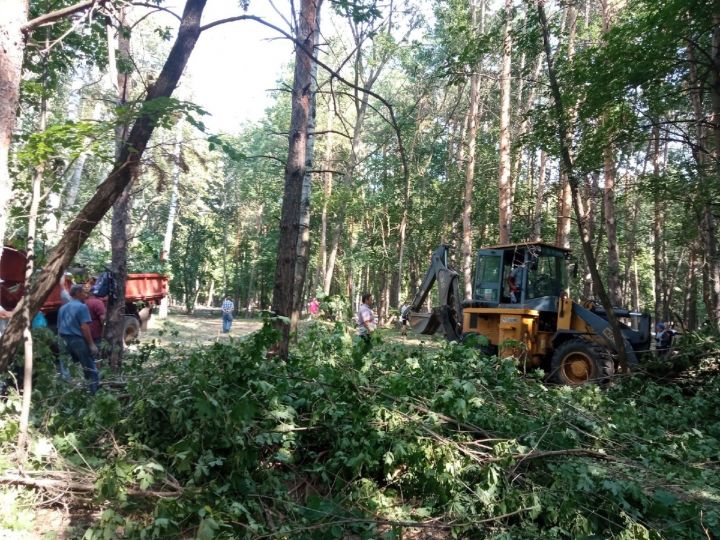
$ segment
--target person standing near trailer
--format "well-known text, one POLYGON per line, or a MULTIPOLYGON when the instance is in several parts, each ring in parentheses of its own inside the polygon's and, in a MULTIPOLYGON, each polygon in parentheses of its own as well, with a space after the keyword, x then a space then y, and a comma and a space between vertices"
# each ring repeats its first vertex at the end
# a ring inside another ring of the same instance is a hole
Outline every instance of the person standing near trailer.
POLYGON ((99 387, 99 376, 96 365, 95 360, 99 353, 98 349, 93 340, 90 328, 92 320, 89 309, 85 303, 87 297, 87 293, 82 285, 76 284, 71 287, 69 294, 71 300, 63 305, 58 312, 58 333, 62 342, 74 361, 79 362, 82 366, 85 378, 88 382, 90 392, 94 395, 99 387))

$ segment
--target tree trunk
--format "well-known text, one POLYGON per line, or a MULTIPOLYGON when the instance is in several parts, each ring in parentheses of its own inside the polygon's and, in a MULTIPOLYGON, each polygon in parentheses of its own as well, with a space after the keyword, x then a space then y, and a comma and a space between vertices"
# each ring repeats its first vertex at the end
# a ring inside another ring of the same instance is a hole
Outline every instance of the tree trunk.
POLYGON ((615 349, 617 353, 620 366, 624 373, 629 373, 630 369, 625 348, 625 341, 611 302, 600 276, 589 235, 587 218, 579 192, 579 181, 575 175, 573 163, 569 150, 569 133, 565 123, 565 111, 557 79, 554 70, 549 31, 545 14, 543 3, 539 2, 537 6, 541 26, 550 84, 555 110, 558 127, 558 137, 560 145, 561 156, 571 190, 573 205, 578 224, 583 251, 598 295, 607 315, 609 323, 613 333, 615 349))
POLYGON ((4 0, 0 16, 0 247, 4 241, 8 221, 13 188, 9 170, 9 151, 17 113, 22 68, 23 54, 25 44, 21 29, 27 20, 27 0, 4 0))
MULTIPOLYGON (((295 293, 294 308, 292 312, 290 330, 295 334, 304 303, 304 289, 309 261, 310 245, 310 202, 312 183, 312 168, 315 139, 316 117, 317 109, 316 105, 317 83, 317 63, 313 61, 311 67, 309 97, 309 109, 307 123, 307 133, 305 157, 305 167, 300 200, 300 213, 298 239, 296 250, 295 285, 295 293)), ((318 49, 320 21, 320 8, 318 4, 312 36, 313 44, 312 50, 314 55, 318 49)))
MULTIPOLYGON (((127 277, 127 264, 128 236, 131 219, 133 179, 125 188, 113 207, 111 223, 111 244, 112 258, 111 267, 115 280, 115 291, 108 296, 106 323, 104 337, 107 342, 109 362, 112 369, 119 370, 121 366, 124 346, 125 306, 125 293, 127 277)), ((130 50, 130 29, 127 25, 126 11, 123 7, 118 14, 117 43, 117 59, 110 54, 108 67, 112 80, 116 81, 116 103, 119 108, 127 103, 130 94, 131 78, 126 66, 132 65, 130 50)), ((118 159, 127 138, 127 124, 120 123, 116 128, 116 160, 118 159)), ((115 40, 108 37, 109 45, 115 40)), ((108 33, 112 30, 108 25, 108 33)))
MULTIPOLYGON (((566 249, 570 249, 571 216, 573 209, 572 196, 567 173, 563 170, 564 165, 561 159, 560 166, 560 188, 559 192, 556 237, 556 244, 566 249)), ((567 34, 567 59, 568 63, 572 63, 575 51, 575 46, 577 11, 573 3, 569 2, 565 11, 565 20, 564 27, 567 34)), ((575 122, 576 108, 574 103, 570 109, 569 130, 571 131, 575 122)))
MULTIPOLYGON (((177 213, 179 198, 179 184, 181 172, 180 162, 181 156, 181 149, 182 143, 179 125, 176 137, 176 143, 174 151, 173 174, 173 180, 168 215, 162 249, 160 256, 160 260, 164 262, 169 262, 175 219, 177 213)), ((162 319, 167 318, 168 314, 169 300, 166 295, 160 302, 158 317, 162 319)))
MULTIPOLYGON (((369 96, 367 92, 371 89, 380 73, 380 67, 375 71, 370 73, 363 87, 364 91, 361 98, 356 90, 356 115, 349 157, 343 173, 343 183, 348 189, 352 189, 354 174, 362 153, 362 131, 369 101, 369 96)), ((333 233, 324 284, 324 294, 329 294, 341 237, 345 227, 346 203, 342 203, 337 215, 337 222, 333 233)), ((360 78, 361 59, 356 59, 356 78, 360 78)))
MULTIPOLYGON (((107 179, 98 186, 93 196, 69 225, 56 247, 50 254, 43 270, 16 307, 16 311, 22 311, 27 303, 31 318, 35 315, 57 283, 62 274, 95 227, 118 198, 134 176, 151 135, 159 120, 151 111, 139 115, 132 128, 120 156, 107 179)), ((156 82, 149 88, 144 104, 171 96, 180 78, 200 34, 201 17, 207 0, 186 0, 178 35, 156 82)), ((0 340, 0 372, 5 370, 22 337, 23 318, 14 314, 0 340)))
MULTIPOLYGON (((619 249, 617 241, 617 230, 615 204, 616 167, 614 155, 615 150, 612 140, 607 140, 603 149, 604 167, 604 175, 605 185, 604 190, 605 230, 607 235, 608 249, 607 255, 608 263, 608 271, 607 275, 608 291, 611 302, 616 306, 622 305, 622 298, 620 278, 619 249)), ((602 4, 603 26, 603 33, 607 33, 612 25, 612 21, 616 7, 612 1, 607 1, 602 4)), ((607 123, 608 119, 606 114, 603 122, 607 123)), ((608 133, 608 137, 612 137, 613 133, 608 133)))
MULTIPOLYGON (((297 265, 297 250, 301 234, 302 210, 301 206, 303 186, 306 173, 309 122, 310 122, 314 67, 315 61, 299 47, 296 47, 295 67, 288 155, 285 171, 285 179, 276 267, 272 309, 278 315, 297 321, 298 315, 296 311, 297 265)), ((298 25, 298 39, 306 50, 313 51, 317 39, 319 10, 322 0, 302 0, 300 10, 298 25)), ((277 353, 283 358, 287 358, 291 325, 281 322, 277 324, 283 335, 278 343, 277 353)))
MULTIPOLYGON (((211 277, 210 279, 210 283, 205 304, 208 308, 213 306, 213 299, 215 291, 215 279, 211 277)), ((228 293, 222 293, 224 294, 222 295, 226 294, 228 293)))
MULTIPOLYGON (((599 198, 599 172, 594 172, 586 177, 585 186, 585 198, 587 218, 587 223, 590 243, 595 243, 594 252, 596 260, 599 256, 603 227, 596 227, 596 202, 599 198)), ((583 291, 583 298, 589 299, 596 297, 593 287, 592 277, 586 266, 584 274, 583 291)), ((600 216, 597 221, 601 222, 603 214, 603 207, 600 205, 600 216)))
MULTIPOLYGON (((251 266, 247 292, 246 317, 250 316, 254 307, 256 292, 256 283, 258 263, 257 259, 252 256, 249 258, 251 266)), ((258 237, 262 237, 263 227, 263 217, 264 205, 261 204, 256 217, 256 234, 258 237)))
MULTIPOLYGON (((77 200, 82 177, 89 154, 87 151, 83 151, 78 156, 72 169, 72 172, 65 190, 65 199, 63 200, 56 229, 52 237, 57 239, 64 229, 66 216, 69 216, 77 200)), ((99 120, 101 115, 100 106, 100 102, 98 102, 93 109, 92 119, 95 121, 99 120)), ((92 141, 86 138, 83 145, 89 145, 92 141)))
POLYGON ((511 242, 512 234, 512 220, 513 216, 510 141, 510 106, 511 90, 512 16, 512 0, 505 0, 505 23, 504 28, 501 70, 499 82, 500 86, 500 147, 498 180, 499 186, 499 244, 507 244, 511 242))
POLYGON ((688 280, 685 291, 684 308, 684 329, 688 331, 695 331, 697 328, 698 317, 697 316, 697 304, 696 300, 697 294, 697 264, 698 254, 697 243, 691 249, 688 265, 688 280))
POLYGON ((339 246, 340 238, 343 228, 339 223, 334 230, 330 246, 330 250, 328 254, 326 270, 323 285, 324 294, 328 295, 330 292, 339 246))
POLYGON ((533 217, 533 241, 538 242, 542 240, 542 211, 544 199, 544 195, 546 180, 546 175, 547 155, 544 150, 541 150, 540 155, 540 160, 538 177, 534 212, 533 217))
MULTIPOLYGON (((472 265, 473 261, 472 215, 473 190, 475 177, 477 128, 479 105, 480 72, 482 68, 482 61, 478 61, 470 81, 470 101, 466 119, 467 127, 467 144, 462 144, 463 147, 467 147, 467 160, 465 166, 465 182, 462 217, 463 232, 462 237, 462 263, 465 299, 471 299, 473 295, 472 265)), ((481 0, 480 7, 474 1, 471 6, 471 17, 473 30, 478 23, 478 6, 480 10, 479 17, 479 33, 481 37, 484 33, 485 1, 481 0)))
MULTIPOLYGON (((33 363, 33 339, 31 331, 31 317, 29 308, 27 304, 23 307, 22 315, 24 326, 23 332, 24 346, 24 366, 23 393, 17 449, 18 462, 24 464, 27 455, 29 418, 32 393, 33 363)), ((40 163, 35 168, 32 184, 32 195, 28 220, 28 226, 26 250, 27 259, 25 271, 24 287, 27 291, 30 286, 34 269, 35 251, 35 245, 38 213, 41 196, 42 181, 45 170, 45 163, 40 163)), ((42 132, 46 130, 47 116, 47 84, 43 85, 40 109, 38 131, 42 132)), ((47 57, 44 58, 45 76, 44 84, 47 80, 47 57)), ((46 41, 46 47, 50 44, 46 41)))
MULTIPOLYGON (((691 41, 688 45, 690 99, 694 114, 696 143, 692 149, 701 181, 697 198, 700 216, 700 228, 703 244, 705 265, 703 275, 706 282, 703 286, 705 307, 708 318, 714 329, 720 324, 720 259, 718 252, 715 217, 713 213, 711 190, 706 186, 707 181, 718 175, 718 165, 717 161, 720 156, 720 149, 710 148, 706 125, 713 122, 707 122, 704 113, 702 99, 702 83, 698 75, 698 63, 695 52, 695 46, 691 41)), ((720 122, 720 83, 718 72, 720 66, 710 70, 712 82, 709 86, 713 108, 712 118, 720 122)), ((712 58, 720 57, 720 31, 717 27, 713 33, 712 48, 712 58)), ((720 125, 713 127, 715 145, 720 145, 720 125)))
POLYGON ((607 236, 608 246, 608 275, 607 273, 608 292, 610 299, 614 306, 620 306, 622 303, 621 293, 619 255, 619 247, 617 241, 617 227, 615 215, 615 180, 616 172, 612 145, 609 142, 604 149, 604 178, 605 182, 604 191, 604 202, 605 218, 604 223, 607 236))
POLYGON ((328 99, 327 124, 327 130, 325 151, 323 163, 326 170, 322 175, 323 181, 323 201, 321 213, 321 224, 318 255, 318 264, 316 278, 316 285, 324 287, 325 277, 327 273, 327 262, 328 209, 332 193, 333 181, 332 165, 333 149, 333 128, 335 115, 333 99, 328 99))
POLYGON ((661 321, 664 285, 665 258, 664 225, 664 203, 660 187, 660 130, 657 124, 653 128, 653 137, 654 143, 652 157, 654 181, 654 190, 653 194, 654 202, 653 241, 654 276, 654 320, 657 322, 661 321))
MULTIPOLYGON (((713 136, 713 143, 710 149, 708 172, 708 177, 714 180, 714 188, 718 188, 718 180, 720 176, 720 10, 716 3, 712 18, 711 65, 708 88, 711 102, 710 128, 713 136)), ((718 247, 717 226, 714 210, 715 200, 714 202, 709 194, 704 206, 705 240, 705 248, 708 254, 711 293, 709 298, 710 306, 709 313, 711 322, 716 330, 720 328, 720 251, 718 247)))
MULTIPOLYGON (((528 114, 534 105, 540 78, 543 62, 543 55, 538 53, 537 58, 530 80, 535 82, 530 87, 527 97, 523 96, 522 85, 518 90, 518 106, 522 119, 515 139, 522 139, 527 132, 530 126, 530 115, 528 114)), ((522 150, 520 147, 515 154, 512 170, 514 178, 519 178, 521 173, 522 159, 522 150)))

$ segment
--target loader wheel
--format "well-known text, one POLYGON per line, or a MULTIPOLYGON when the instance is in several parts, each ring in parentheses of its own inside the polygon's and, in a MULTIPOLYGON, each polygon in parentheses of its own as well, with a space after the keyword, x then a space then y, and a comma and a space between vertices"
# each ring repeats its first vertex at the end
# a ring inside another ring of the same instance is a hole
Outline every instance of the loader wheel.
POLYGON ((124 325, 123 340, 125 347, 137 340, 140 332, 140 322, 133 316, 125 315, 124 325))
POLYGON ((614 374, 614 362, 612 356, 604 349, 585 340, 577 338, 565 342, 554 352, 551 362, 550 380, 559 384, 572 385, 581 385, 589 382, 604 383, 614 374))

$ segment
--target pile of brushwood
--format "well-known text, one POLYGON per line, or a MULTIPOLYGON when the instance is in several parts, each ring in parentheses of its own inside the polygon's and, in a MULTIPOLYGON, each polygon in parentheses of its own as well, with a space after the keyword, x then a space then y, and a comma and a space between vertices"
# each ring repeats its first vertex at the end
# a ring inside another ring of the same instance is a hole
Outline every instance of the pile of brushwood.
POLYGON ((40 362, 32 421, 33 446, 26 470, 19 471, 8 457, 17 433, 18 397, 11 392, 0 405, 0 476, 4 490, 13 489, 79 500, 99 511, 83 538, 449 538, 717 538, 720 533, 720 378, 715 357, 707 352, 717 348, 717 339, 696 340, 699 360, 683 367, 654 365, 653 371, 615 380, 610 386, 560 387, 544 384, 539 376, 520 376, 514 361, 483 357, 476 349, 456 344, 414 348, 378 343, 366 354, 342 324, 313 323, 287 362, 266 356, 276 337, 270 325, 245 339, 191 349, 166 349, 148 346, 130 358, 124 373, 125 383, 110 384, 95 397, 55 379, 52 364, 40 362))

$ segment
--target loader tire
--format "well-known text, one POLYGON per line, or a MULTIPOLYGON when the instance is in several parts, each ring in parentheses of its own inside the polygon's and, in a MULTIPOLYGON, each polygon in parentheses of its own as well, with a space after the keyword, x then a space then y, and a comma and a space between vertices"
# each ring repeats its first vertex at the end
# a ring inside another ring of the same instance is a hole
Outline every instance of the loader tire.
POLYGON ((140 332, 140 323, 136 317, 129 315, 125 315, 124 321, 123 344, 127 347, 138 339, 140 332))
POLYGON ((614 375, 614 361, 611 355, 606 349, 580 338, 575 338, 562 343, 554 352, 551 361, 550 381, 560 384, 576 386, 588 383, 604 384, 614 375))

